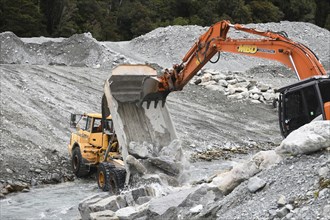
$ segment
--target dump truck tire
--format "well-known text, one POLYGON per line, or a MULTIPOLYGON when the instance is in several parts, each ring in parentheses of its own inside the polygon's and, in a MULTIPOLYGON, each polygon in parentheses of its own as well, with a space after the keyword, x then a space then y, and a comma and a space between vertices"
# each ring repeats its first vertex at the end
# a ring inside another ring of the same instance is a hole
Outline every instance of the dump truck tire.
POLYGON ((126 175, 126 171, 127 170, 118 168, 114 168, 110 170, 110 175, 109 179, 110 187, 109 191, 115 195, 120 193, 120 189, 121 190, 124 188, 126 175))
POLYGON ((97 179, 98 187, 104 191, 109 191, 111 187, 110 182, 110 174, 111 170, 115 168, 115 166, 111 164, 106 162, 103 162, 98 165, 97 174, 97 179))
POLYGON ((73 149, 72 154, 71 162, 72 164, 72 169, 75 175, 80 178, 81 177, 85 177, 89 175, 90 173, 90 171, 86 165, 84 164, 83 159, 81 154, 80 149, 81 148, 77 147, 73 149))

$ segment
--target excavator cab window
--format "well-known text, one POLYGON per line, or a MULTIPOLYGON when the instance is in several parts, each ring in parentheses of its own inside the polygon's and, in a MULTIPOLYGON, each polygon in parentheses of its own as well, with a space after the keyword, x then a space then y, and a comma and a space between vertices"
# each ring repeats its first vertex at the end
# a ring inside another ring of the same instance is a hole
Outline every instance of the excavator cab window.
POLYGON ((280 106, 279 110, 280 118, 280 122, 282 134, 285 137, 292 131, 313 120, 320 120, 325 119, 324 103, 330 102, 330 80, 315 80, 306 85, 299 85, 295 87, 292 87, 282 93, 280 97, 280 106))

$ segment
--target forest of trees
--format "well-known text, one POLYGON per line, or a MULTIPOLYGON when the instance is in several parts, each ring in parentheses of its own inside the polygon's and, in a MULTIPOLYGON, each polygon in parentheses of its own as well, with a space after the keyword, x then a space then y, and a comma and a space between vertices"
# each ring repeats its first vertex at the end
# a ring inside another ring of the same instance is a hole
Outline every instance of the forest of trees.
POLYGON ((67 37, 76 33, 91 32, 94 37, 99 40, 109 40, 114 41, 131 39, 161 26, 194 24, 204 26, 208 26, 220 20, 226 19, 234 23, 243 23, 277 22, 283 20, 308 22, 313 23, 323 28, 330 29, 330 0, 0 0, 0 32, 7 31, 11 31, 21 37, 43 36, 58 37, 67 37))

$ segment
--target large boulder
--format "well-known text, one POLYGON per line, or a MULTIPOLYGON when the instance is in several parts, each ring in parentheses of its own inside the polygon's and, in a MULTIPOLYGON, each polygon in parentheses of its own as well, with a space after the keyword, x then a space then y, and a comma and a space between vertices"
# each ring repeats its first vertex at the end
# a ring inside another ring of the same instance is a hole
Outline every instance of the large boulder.
POLYGON ((226 195, 228 194, 236 187, 242 182, 248 179, 252 176, 259 172, 260 172, 260 170, 256 164, 252 161, 246 161, 248 162, 241 163, 232 168, 231 170, 224 173, 219 174, 218 176, 214 178, 211 184, 217 186, 220 190, 220 191, 226 195))
POLYGON ((272 151, 262 151, 254 155, 251 160, 246 161, 235 166, 229 171, 219 174, 212 180, 211 185, 216 186, 220 189, 220 191, 226 195, 230 193, 234 189, 242 182, 248 179, 264 169, 267 169, 273 165, 281 161, 281 157, 275 153, 277 152, 270 150, 272 151))
POLYGON ((170 219, 174 216, 176 216, 179 210, 179 206, 187 200, 188 196, 189 196, 198 189, 196 186, 195 188, 191 188, 180 190, 182 191, 173 192, 165 196, 151 199, 149 203, 148 216, 152 219, 170 219))
POLYGON ((275 149, 278 154, 288 154, 293 155, 306 154, 330 147, 330 121, 312 121, 312 122, 303 126, 289 134, 282 142, 280 146, 275 149))
MULTIPOLYGON (((94 204, 102 200, 103 199, 108 197, 108 193, 99 193, 101 194, 96 194, 88 197, 84 199, 84 200, 79 203, 78 208, 79 211, 82 219, 84 220, 86 219, 90 219, 90 213, 95 212, 97 212, 90 209, 90 205, 94 204)), ((96 210, 99 211, 101 210, 96 210)))

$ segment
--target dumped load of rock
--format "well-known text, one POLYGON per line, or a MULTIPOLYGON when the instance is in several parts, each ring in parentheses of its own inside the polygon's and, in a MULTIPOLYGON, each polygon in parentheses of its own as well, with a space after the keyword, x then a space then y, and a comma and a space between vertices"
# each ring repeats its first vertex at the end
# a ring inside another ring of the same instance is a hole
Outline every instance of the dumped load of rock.
MULTIPOLYGON (((298 142, 294 147, 300 154, 296 157, 278 153, 290 138, 291 133, 279 147, 273 150, 259 152, 244 162, 236 165, 230 170, 213 176, 197 185, 188 185, 177 187, 160 187, 159 183, 150 184, 126 191, 117 196, 112 196, 102 193, 86 199, 80 203, 79 210, 83 219, 197 219, 233 219, 248 218, 287 219, 296 218, 308 219, 313 218, 326 219, 329 213, 330 206, 327 202, 330 195, 330 161, 329 152, 325 152, 319 158, 321 162, 316 164, 312 157, 304 155, 312 153, 310 149, 306 149, 304 142, 298 142), (304 169, 306 164, 313 163, 317 169, 315 174, 306 175, 304 169), (298 184, 301 188, 294 189, 287 187, 287 184, 298 184), (291 176, 293 169, 301 170, 291 176), (316 208, 312 212, 311 207, 316 208), (304 181, 307 177, 308 181, 304 181), (256 201, 251 203, 248 201, 256 201)), ((312 144, 318 142, 318 146, 312 149, 313 153, 330 148, 330 122, 324 121, 317 121, 306 125, 295 131, 301 135, 314 136, 314 128, 316 127, 326 132, 319 134, 319 138, 315 138, 308 143, 312 144), (324 139, 321 143, 317 140, 324 139)))
POLYGON ((167 186, 177 186, 183 183, 186 178, 184 174, 184 170, 188 165, 182 150, 180 140, 175 139, 167 146, 159 147, 153 145, 146 142, 139 144, 135 142, 131 142, 128 147, 129 154, 126 159, 127 167, 131 175, 130 185, 138 186, 147 184, 156 183, 167 186))

